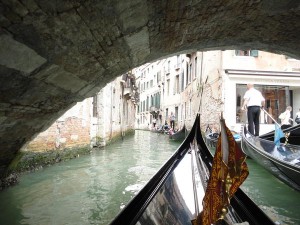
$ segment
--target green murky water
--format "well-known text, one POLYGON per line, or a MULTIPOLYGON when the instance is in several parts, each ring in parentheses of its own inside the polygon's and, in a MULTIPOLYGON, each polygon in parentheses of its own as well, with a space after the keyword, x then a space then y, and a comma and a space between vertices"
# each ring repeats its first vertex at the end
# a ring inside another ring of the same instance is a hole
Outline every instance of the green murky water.
MULTIPOLYGON (((136 131, 136 135, 125 137, 124 141, 117 142, 102 149, 94 149, 91 155, 82 156, 77 159, 55 165, 51 167, 23 176, 19 184, 0 193, 0 225, 9 225, 25 224, 34 225, 77 225, 90 224, 107 225, 124 206, 157 171, 176 149, 180 143, 170 142, 166 136, 144 131, 136 131)), ((300 224, 300 194, 279 181, 249 159, 250 175, 241 188, 275 220, 283 224, 300 224)))

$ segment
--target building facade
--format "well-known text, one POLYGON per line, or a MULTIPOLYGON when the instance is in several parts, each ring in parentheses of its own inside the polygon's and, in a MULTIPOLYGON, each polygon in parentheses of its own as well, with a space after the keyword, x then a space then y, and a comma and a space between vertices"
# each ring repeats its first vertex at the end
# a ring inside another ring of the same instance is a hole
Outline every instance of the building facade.
POLYGON ((287 56, 268 53, 270 52, 247 50, 249 51, 224 51, 223 56, 223 69, 222 71, 223 83, 224 114, 232 128, 232 129, 239 130, 239 125, 246 122, 246 112, 241 111, 243 96, 246 91, 246 84, 251 83, 255 84, 256 89, 260 90, 265 98, 266 102, 265 109, 273 118, 270 118, 267 114, 262 111, 260 121, 261 125, 261 132, 264 133, 274 129, 273 119, 280 123, 279 117, 280 113, 284 112, 287 106, 293 106, 292 116, 293 120, 300 106, 300 61, 286 57, 287 56))
POLYGON ((136 105, 139 99, 139 95, 135 83, 135 78, 130 71, 107 85, 93 98, 92 126, 91 133, 92 146, 105 146, 109 142, 118 137, 123 137, 128 132, 134 131, 136 105))
MULTIPOLYGON (((254 50, 229 50, 225 51, 218 51, 196 52, 174 56, 145 65, 135 69, 139 89, 141 94, 137 114, 139 128, 148 129, 152 127, 151 121, 157 116, 159 125, 168 120, 171 111, 176 114, 176 125, 179 129, 184 124, 190 129, 197 113, 201 113, 201 123, 203 130, 208 126, 218 131, 219 125, 219 119, 222 112, 228 126, 233 130, 240 131, 241 126, 246 122, 246 113, 240 110, 247 83, 254 83, 256 88, 260 90, 266 99, 266 110, 271 114, 273 118, 279 122, 278 117, 281 112, 290 104, 293 108, 293 119, 300 106, 300 97, 299 93, 300 89, 300 62, 282 55, 278 55, 266 52, 254 50), (154 106, 158 115, 151 111, 153 105, 152 98, 153 93, 159 93, 160 98, 159 106, 154 106)), ((268 118, 265 113, 261 114, 262 133, 274 129, 273 123, 272 119, 268 118)))
POLYGON ((92 98, 88 98, 81 102, 79 102, 53 123, 52 123, 48 129, 38 135, 23 147, 22 151, 43 151, 60 150, 68 148, 85 148, 100 147, 105 145, 116 138, 122 137, 128 132, 134 131, 135 114, 136 102, 139 96, 135 84, 135 78, 131 73, 127 73, 118 78, 114 81, 106 85, 97 95, 92 98))

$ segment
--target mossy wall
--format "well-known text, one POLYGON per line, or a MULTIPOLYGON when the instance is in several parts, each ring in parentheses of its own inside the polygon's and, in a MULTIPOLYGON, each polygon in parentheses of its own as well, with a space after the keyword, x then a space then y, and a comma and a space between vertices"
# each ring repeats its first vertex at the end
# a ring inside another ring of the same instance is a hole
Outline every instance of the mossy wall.
POLYGON ((79 147, 67 148, 62 150, 40 151, 42 152, 30 151, 20 151, 10 165, 8 171, 10 173, 20 173, 30 171, 34 171, 53 164, 65 161, 79 157, 81 155, 90 154, 91 150, 90 146, 81 146, 83 147, 79 147))

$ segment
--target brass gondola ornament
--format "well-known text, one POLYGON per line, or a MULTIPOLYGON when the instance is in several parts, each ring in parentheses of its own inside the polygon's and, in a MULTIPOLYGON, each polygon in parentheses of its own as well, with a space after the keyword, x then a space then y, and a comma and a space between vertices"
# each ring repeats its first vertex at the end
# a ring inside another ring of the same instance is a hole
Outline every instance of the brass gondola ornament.
POLYGON ((285 135, 285 141, 284 145, 287 145, 288 143, 288 139, 290 135, 290 132, 286 132, 284 133, 285 135))

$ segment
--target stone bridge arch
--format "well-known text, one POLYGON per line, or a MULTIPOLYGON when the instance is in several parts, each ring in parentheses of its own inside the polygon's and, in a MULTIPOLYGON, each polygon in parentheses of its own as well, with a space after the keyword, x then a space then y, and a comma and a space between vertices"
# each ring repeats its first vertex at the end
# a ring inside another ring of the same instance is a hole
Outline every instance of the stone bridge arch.
POLYGON ((108 82, 130 69, 150 61, 180 52, 195 50, 250 48, 285 54, 295 58, 300 58, 300 11, 299 0, 224 0, 215 0, 211 1, 201 0, 188 1, 170 0, 157 1, 151 0, 67 0, 63 1, 29 0, 0 0, 0 137, 0 174, 2 174, 22 145, 45 128, 77 102, 94 95, 108 82))

